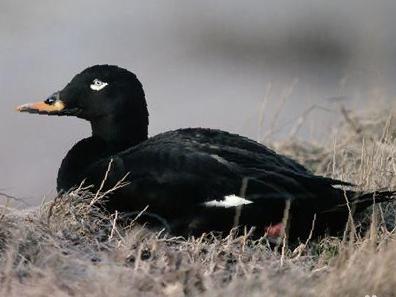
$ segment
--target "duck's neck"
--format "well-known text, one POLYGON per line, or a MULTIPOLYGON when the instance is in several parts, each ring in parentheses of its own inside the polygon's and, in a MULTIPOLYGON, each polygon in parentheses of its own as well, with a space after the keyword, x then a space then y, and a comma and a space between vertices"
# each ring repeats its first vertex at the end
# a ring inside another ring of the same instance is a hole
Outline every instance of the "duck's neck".
POLYGON ((115 117, 103 117, 91 122, 92 130, 92 137, 81 140, 70 150, 64 159, 58 172, 57 187, 58 191, 66 191, 81 183, 90 174, 85 170, 89 170, 91 165, 100 160, 105 159, 120 152, 138 144, 146 140, 148 136, 147 127, 148 129, 148 121, 146 116, 141 118, 122 116, 115 117))
POLYGON ((114 153, 136 145, 144 141, 148 138, 148 122, 147 118, 138 118, 128 115, 120 115, 116 116, 108 115, 110 116, 101 117, 91 121, 92 135, 94 138, 98 138, 104 141, 109 147, 114 149, 114 153))

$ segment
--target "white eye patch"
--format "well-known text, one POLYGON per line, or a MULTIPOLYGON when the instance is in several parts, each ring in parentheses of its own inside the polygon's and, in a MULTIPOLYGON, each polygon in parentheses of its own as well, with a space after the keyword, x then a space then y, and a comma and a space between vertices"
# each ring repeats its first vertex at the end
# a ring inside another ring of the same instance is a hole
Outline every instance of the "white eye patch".
POLYGON ((90 88, 95 91, 99 91, 106 87, 108 84, 108 83, 100 81, 99 79, 94 79, 92 83, 90 84, 90 88))

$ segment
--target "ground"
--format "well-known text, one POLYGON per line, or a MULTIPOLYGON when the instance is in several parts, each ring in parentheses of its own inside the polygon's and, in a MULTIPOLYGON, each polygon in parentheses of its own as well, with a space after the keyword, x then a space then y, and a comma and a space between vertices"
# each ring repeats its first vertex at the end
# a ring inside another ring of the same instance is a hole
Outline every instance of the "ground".
MULTIPOLYGON (((249 229, 243 234, 231 234, 223 239, 210 234, 201 237, 184 239, 149 230, 135 222, 128 226, 119 226, 117 214, 108 215, 100 211, 89 203, 99 198, 83 189, 79 189, 53 201, 44 204, 38 209, 20 210, 4 207, 0 209, 0 296, 228 296, 387 296, 396 296, 396 277, 393 272, 396 265, 395 204, 391 202, 368 209, 365 214, 351 221, 342 238, 325 237, 319 240, 310 240, 292 248, 285 240, 272 248, 265 237, 258 240, 249 237, 249 229), (368 231, 360 236, 354 231, 357 225, 368 231)), ((344 121, 327 137, 327 142, 320 144, 290 139, 286 142, 275 142, 271 144, 276 150, 293 157, 317 173, 356 183, 360 190, 395 189, 396 157, 395 150, 396 122, 389 110, 366 113, 353 113, 343 110, 344 121)))

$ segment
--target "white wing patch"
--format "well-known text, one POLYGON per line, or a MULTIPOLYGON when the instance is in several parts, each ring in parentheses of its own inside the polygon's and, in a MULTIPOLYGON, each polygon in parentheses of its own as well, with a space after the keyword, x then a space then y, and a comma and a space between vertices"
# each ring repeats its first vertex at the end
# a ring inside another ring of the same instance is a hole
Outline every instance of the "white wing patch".
POLYGON ((243 205, 245 205, 253 203, 253 202, 244 198, 234 195, 229 195, 224 197, 224 200, 214 200, 206 202, 202 205, 204 205, 208 207, 222 207, 226 208, 235 207, 243 205))
POLYGON ((92 90, 99 91, 106 87, 108 84, 108 83, 101 81, 98 79, 94 79, 92 83, 91 82, 90 87, 92 90))

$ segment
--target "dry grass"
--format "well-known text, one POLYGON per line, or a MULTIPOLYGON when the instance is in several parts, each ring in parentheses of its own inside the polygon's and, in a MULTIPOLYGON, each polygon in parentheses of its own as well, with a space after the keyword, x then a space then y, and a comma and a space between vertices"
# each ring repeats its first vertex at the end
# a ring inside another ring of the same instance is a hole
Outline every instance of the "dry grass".
MULTIPOLYGON (((302 244, 293 250, 281 249, 271 249, 265 239, 251 240, 247 234, 243 236, 230 235, 222 239, 209 235, 199 238, 173 238, 161 233, 148 230, 136 223, 123 227, 117 224, 117 214, 109 215, 101 212, 90 203, 96 196, 81 189, 42 207, 38 210, 20 212, 7 208, 0 209, 0 296, 218 296, 366 296, 396 296, 396 277, 393 270, 396 266, 395 209, 393 204, 382 205, 369 210, 358 220, 369 228, 366 237, 353 236, 349 239, 327 238, 302 244)), ((292 156, 317 172, 356 183, 362 190, 395 188, 396 156, 395 142, 396 124, 388 113, 353 115, 344 111, 345 121, 334 133, 327 145, 316 145, 291 141, 272 144, 277 150, 292 156)))

